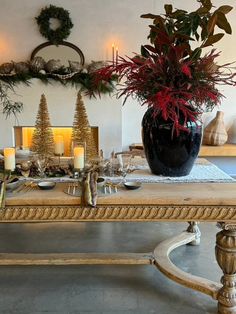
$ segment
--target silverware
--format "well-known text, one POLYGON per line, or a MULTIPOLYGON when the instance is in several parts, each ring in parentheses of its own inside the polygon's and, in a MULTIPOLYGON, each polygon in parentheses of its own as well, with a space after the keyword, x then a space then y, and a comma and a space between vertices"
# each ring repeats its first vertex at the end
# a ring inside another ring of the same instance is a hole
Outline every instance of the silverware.
POLYGON ((76 195, 77 191, 78 193, 79 188, 79 184, 75 182, 76 183, 70 183, 68 184, 67 193, 71 195, 76 195))
POLYGON ((68 184, 67 193, 70 194, 71 194, 70 189, 71 191, 71 184, 68 184))
POLYGON ((108 194, 116 193, 118 192, 118 188, 120 184, 121 183, 113 183, 109 181, 108 181, 104 184, 103 189, 104 194, 107 194, 108 191, 108 194))
POLYGON ((19 188, 14 191, 13 192, 13 193, 17 193, 25 191, 23 192, 27 192, 28 188, 32 185, 33 181, 29 181, 31 182, 26 182, 22 184, 19 188))
POLYGON ((30 183, 26 188, 26 190, 24 190, 25 193, 30 191, 36 188, 37 186, 38 185, 34 182, 30 183))
POLYGON ((25 183, 22 183, 18 188, 11 192, 14 193, 12 194, 17 193, 23 190, 25 186, 25 183))

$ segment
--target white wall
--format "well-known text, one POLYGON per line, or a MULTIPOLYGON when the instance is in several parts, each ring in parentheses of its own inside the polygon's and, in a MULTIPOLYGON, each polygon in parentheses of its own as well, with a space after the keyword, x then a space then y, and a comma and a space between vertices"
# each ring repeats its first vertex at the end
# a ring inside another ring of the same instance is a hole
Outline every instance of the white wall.
MULTIPOLYGON (((164 3, 172 3, 174 7, 189 9, 197 8, 197 1, 167 0, 79 0, 53 0, 49 1, 43 0, 0 0, 0 63, 11 61, 24 61, 29 59, 31 53, 34 48, 46 40, 40 34, 34 17, 38 15, 43 7, 50 4, 61 6, 69 11, 74 25, 70 36, 67 40, 80 47, 84 53, 86 61, 111 59, 111 46, 114 41, 119 47, 120 55, 130 55, 134 52, 139 52, 140 44, 145 43, 148 32, 148 25, 150 21, 138 17, 143 13, 162 13, 164 3)), ((84 99, 91 125, 98 125, 100 129, 100 148, 104 149, 107 154, 113 150, 125 149, 133 142, 141 142, 140 125, 142 116, 145 109, 130 99, 123 108, 121 100, 105 97, 95 100, 84 99)), ((26 104, 24 110, 19 120, 19 124, 34 124, 37 109, 41 93, 46 95, 53 125, 63 125, 72 123, 76 98, 76 93, 75 89, 61 87, 60 85, 46 86, 34 79, 30 88, 21 86, 16 89, 18 96, 14 97, 26 104)), ((225 111, 226 128, 230 129, 230 141, 236 142, 236 100, 236 88, 228 87, 223 89, 226 97, 222 102, 221 109, 225 111)), ((231 36, 227 35, 216 47, 222 52, 220 59, 221 63, 236 61, 236 55, 234 47, 236 47, 236 32, 231 36)), ((14 118, 7 121, 0 115, 0 146, 11 145, 11 127, 14 123, 14 118)), ((212 0, 216 6, 227 4, 235 6, 235 0, 212 0)), ((236 29, 236 9, 228 15, 233 29, 236 29)), ((207 115, 203 120, 209 121, 215 114, 216 109, 213 113, 207 115)))
MULTIPOLYGON (((144 5, 142 0, 136 1, 89 0, 75 1, 40 1, 24 0, 18 2, 11 0, 1 0, 0 21, 0 63, 14 61, 23 61, 28 60, 33 49, 46 40, 41 36, 34 18, 44 6, 51 4, 64 7, 69 10, 74 26, 68 40, 80 47, 84 54, 86 61, 111 59, 111 46, 113 42, 119 46, 120 55, 128 54, 133 51, 138 51, 140 45, 147 33, 147 21, 139 19, 141 13, 153 10, 153 0, 146 1, 144 5), (133 36, 137 32, 139 36, 133 36)), ((17 95, 12 98, 24 102, 24 111, 19 117, 19 125, 34 125, 37 110, 41 93, 45 93, 47 99, 52 125, 72 125, 76 96, 76 91, 72 88, 64 88, 58 82, 51 86, 46 86, 34 78, 30 87, 20 86, 16 88, 17 95)), ((107 156, 113 150, 118 151, 122 150, 122 123, 126 124, 127 117, 122 118, 122 102, 114 97, 104 96, 99 100, 84 98, 89 120, 91 125, 99 126, 100 138, 99 137, 100 146, 107 156)), ((14 119, 6 120, 1 114, 0 119, 0 146, 12 145, 12 127, 15 123, 14 119)), ((123 133, 132 132, 131 138, 124 138, 124 143, 128 145, 134 141, 140 141, 139 126, 123 133)), ((132 117, 133 122, 137 122, 136 113, 132 117)), ((136 106, 137 112, 140 107, 136 106)))

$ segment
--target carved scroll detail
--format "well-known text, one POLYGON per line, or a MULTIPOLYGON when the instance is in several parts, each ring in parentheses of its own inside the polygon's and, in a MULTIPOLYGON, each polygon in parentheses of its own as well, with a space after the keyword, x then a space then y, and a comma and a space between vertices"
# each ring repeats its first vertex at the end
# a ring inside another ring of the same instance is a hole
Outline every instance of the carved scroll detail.
POLYGON ((236 206, 174 206, 176 205, 171 206, 129 205, 131 206, 123 205, 104 205, 96 208, 69 206, 7 206, 5 210, 0 212, 0 221, 64 221, 79 221, 83 220, 92 221, 90 220, 103 221, 125 220, 132 221, 156 221, 160 220, 177 221, 225 221, 236 220, 236 206))

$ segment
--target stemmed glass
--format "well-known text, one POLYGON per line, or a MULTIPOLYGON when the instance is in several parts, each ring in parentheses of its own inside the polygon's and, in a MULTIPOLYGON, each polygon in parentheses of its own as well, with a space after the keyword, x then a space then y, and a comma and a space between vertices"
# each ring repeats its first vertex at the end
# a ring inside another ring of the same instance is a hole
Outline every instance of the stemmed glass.
POLYGON ((48 161, 49 163, 48 157, 43 155, 37 155, 36 158, 36 164, 38 168, 39 172, 39 176, 42 178, 44 178, 46 176, 45 173, 46 168, 48 165, 48 161))
POLYGON ((117 158, 119 166, 118 172, 123 178, 122 182, 125 183, 126 179, 125 179, 128 172, 130 168, 132 155, 127 153, 119 153, 121 154, 117 154, 117 158))

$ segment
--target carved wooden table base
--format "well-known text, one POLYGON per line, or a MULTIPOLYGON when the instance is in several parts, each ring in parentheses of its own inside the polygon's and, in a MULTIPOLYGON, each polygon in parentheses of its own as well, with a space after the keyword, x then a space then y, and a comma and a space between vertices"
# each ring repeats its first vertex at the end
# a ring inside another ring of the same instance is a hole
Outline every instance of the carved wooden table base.
POLYGON ((183 271, 178 268, 170 261, 169 256, 172 251, 177 248, 183 245, 190 243, 195 239, 195 234, 187 232, 183 232, 183 233, 170 239, 164 241, 157 246, 154 251, 154 257, 155 261, 154 263, 160 271, 172 280, 180 284, 203 293, 209 295, 214 299, 217 299, 218 292, 222 285, 216 283, 201 277, 194 276, 183 271))
POLYGON ((219 313, 225 313, 229 314, 232 313, 236 314, 236 251, 236 224, 224 223, 218 224, 224 229, 217 234, 216 239, 216 248, 215 246, 216 259, 224 274, 221 279, 223 286, 220 290, 218 296, 218 307, 219 313))
POLYGON ((236 314, 236 205, 231 206, 171 205, 116 205, 103 205, 96 208, 89 208, 77 206, 7 206, 5 210, 0 212, 0 223, 19 222, 50 222, 73 221, 77 222, 82 221, 105 221, 109 222, 116 221, 150 222, 159 221, 184 221, 190 224, 187 231, 176 237, 165 241, 157 246, 153 253, 131 253, 97 254, 93 253, 49 254, 0 254, 0 265, 62 265, 101 264, 145 264, 154 265, 162 272, 171 279, 183 285, 211 296, 214 299, 218 300, 218 310, 220 314, 236 314), (171 251, 180 246, 188 243, 199 244, 200 240, 200 231, 195 221, 200 221, 204 222, 213 221, 223 221, 219 225, 223 230, 217 234, 216 247, 216 258, 224 274, 221 280, 222 285, 199 277, 188 274, 179 269, 170 261, 169 256, 171 251))

